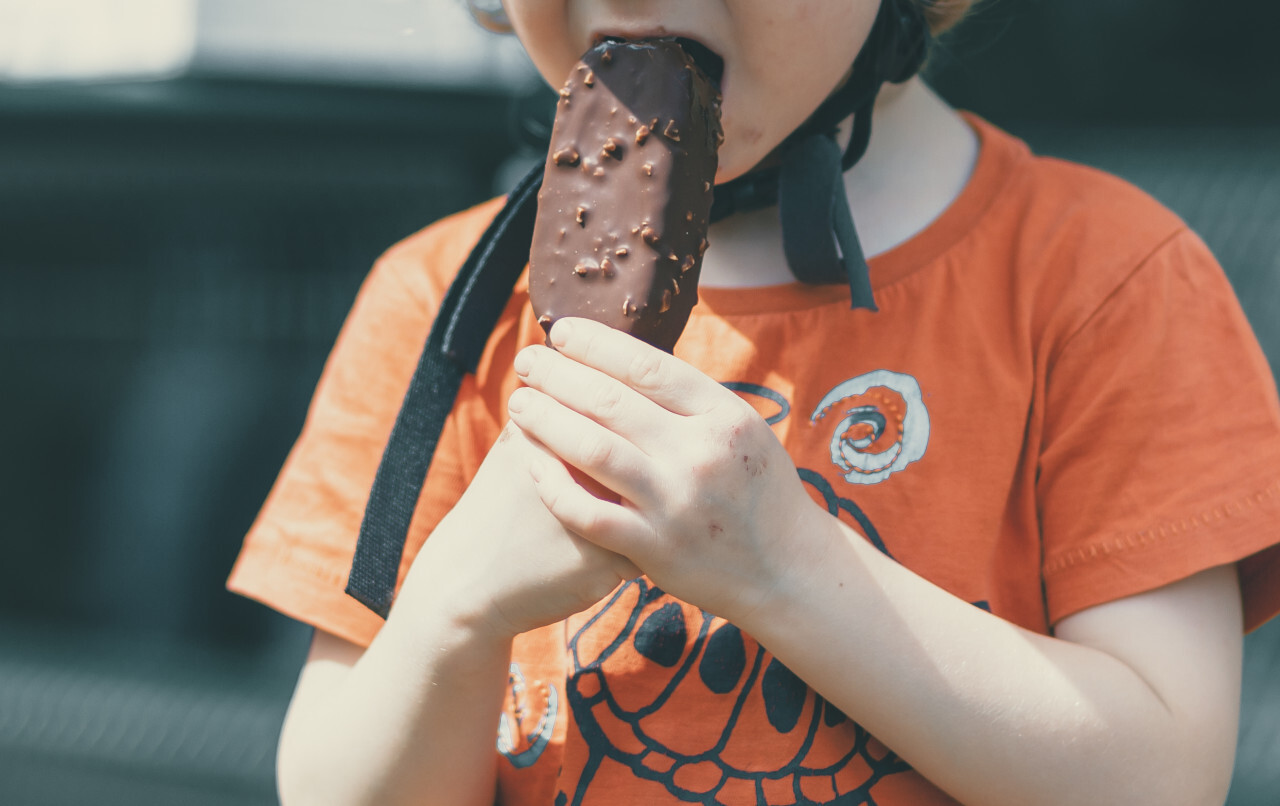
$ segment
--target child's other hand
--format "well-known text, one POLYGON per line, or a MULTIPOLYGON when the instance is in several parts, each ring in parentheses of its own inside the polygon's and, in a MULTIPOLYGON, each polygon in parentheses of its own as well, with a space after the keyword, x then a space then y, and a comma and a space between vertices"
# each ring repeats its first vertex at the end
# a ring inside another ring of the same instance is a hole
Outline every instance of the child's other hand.
POLYGON ((513 423, 565 462, 621 496, 620 502, 591 495, 559 462, 537 466, 536 488, 549 510, 565 527, 604 548, 627 556, 664 590, 742 625, 792 572, 818 557, 816 518, 827 515, 806 494, 793 463, 764 420, 740 397, 684 362, 611 328, 584 319, 563 319, 552 328, 549 339, 559 352, 537 345, 517 355, 516 371, 529 387, 515 391, 509 403, 513 423))
POLYGON ((400 602, 427 597, 426 612, 446 612, 496 637, 507 638, 563 619, 594 604, 624 580, 641 573, 626 559, 570 533, 546 510, 533 485, 540 465, 561 465, 547 450, 508 423, 460 500, 432 534, 414 562, 404 588, 414 590, 400 602))

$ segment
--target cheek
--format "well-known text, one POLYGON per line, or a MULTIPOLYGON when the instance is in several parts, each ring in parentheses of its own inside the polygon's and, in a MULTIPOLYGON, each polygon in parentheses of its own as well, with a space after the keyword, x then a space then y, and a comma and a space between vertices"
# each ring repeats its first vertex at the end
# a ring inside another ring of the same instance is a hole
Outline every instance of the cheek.
POLYGON ((576 51, 573 45, 566 11, 561 3, 550 0, 504 0, 504 6, 515 32, 534 66, 552 88, 557 89, 561 87, 581 54, 576 51))
POLYGON ((744 174, 761 161, 775 146, 767 144, 775 139, 779 140, 786 136, 775 138, 769 128, 753 122, 739 120, 727 109, 722 122, 727 136, 718 155, 717 183, 724 183, 744 174))
POLYGON ((843 0, 798 0, 779 13, 779 4, 768 4, 769 16, 758 16, 751 35, 742 39, 738 65, 726 79, 724 110, 725 139, 717 181, 725 182, 752 169, 808 118, 845 77, 855 57, 865 41, 878 9, 878 2, 843 0))
POLYGON ((722 122, 725 133, 725 140, 719 155, 718 183, 728 181, 749 171, 767 157, 779 144, 808 118, 829 93, 828 83, 833 88, 841 75, 837 72, 830 82, 812 83, 802 86, 798 81, 776 84, 771 81, 759 83, 749 88, 740 86, 736 93, 727 88, 722 122))

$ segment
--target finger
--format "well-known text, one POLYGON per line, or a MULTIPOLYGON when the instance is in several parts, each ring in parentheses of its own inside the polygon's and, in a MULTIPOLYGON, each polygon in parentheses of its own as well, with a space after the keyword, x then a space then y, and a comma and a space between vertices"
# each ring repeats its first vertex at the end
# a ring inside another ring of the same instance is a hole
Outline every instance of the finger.
MULTIPOLYGON (((544 495, 556 485, 578 486, 584 493, 600 500, 604 503, 616 505, 616 499, 600 497, 597 491, 582 486, 584 480, 576 476, 550 450, 531 435, 525 433, 512 423, 511 429, 520 435, 538 455, 529 465, 530 477, 543 504, 547 506, 544 495)), ((600 546, 561 523, 575 543, 590 546, 592 550, 607 552, 608 565, 621 580, 633 579, 644 574, 625 556, 600 546)))
MULTIPOLYGON (((637 539, 645 530, 644 523, 636 512, 621 505, 599 499, 574 481, 568 469, 553 456, 545 456, 534 461, 530 468, 536 491, 549 513, 570 532, 601 548, 625 557, 637 539)), ((636 570, 628 579, 642 573, 626 560, 628 567, 625 571, 636 570)))
POLYGON ((520 429, 543 445, 564 462, 576 468, 628 500, 639 502, 652 502, 652 487, 649 480, 652 476, 651 460, 634 444, 587 417, 563 405, 540 391, 525 387, 514 391, 508 402, 508 415, 520 429))
POLYGON ((620 331, 590 320, 564 317, 554 324, 549 334, 550 343, 563 354, 622 382, 669 411, 683 415, 694 415, 708 412, 722 401, 726 390, 701 372, 675 357, 620 331))
POLYGON ((571 409, 590 418, 635 444, 642 445, 646 435, 660 433, 668 425, 662 421, 671 416, 670 412, 615 378, 541 345, 527 347, 516 356, 513 369, 525 384, 546 394, 571 409))

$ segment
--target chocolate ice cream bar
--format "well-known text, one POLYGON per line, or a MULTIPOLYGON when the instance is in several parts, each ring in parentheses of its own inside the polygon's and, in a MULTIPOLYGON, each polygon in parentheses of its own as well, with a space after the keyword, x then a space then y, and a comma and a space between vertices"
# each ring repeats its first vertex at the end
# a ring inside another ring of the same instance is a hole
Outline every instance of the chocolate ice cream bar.
POLYGON ((673 38, 626 43, 605 41, 588 51, 574 68, 560 94, 538 207, 530 257, 530 296, 533 309, 544 329, 563 316, 581 316, 602 322, 671 352, 697 300, 696 287, 704 252, 719 148, 722 139, 719 90, 673 38))

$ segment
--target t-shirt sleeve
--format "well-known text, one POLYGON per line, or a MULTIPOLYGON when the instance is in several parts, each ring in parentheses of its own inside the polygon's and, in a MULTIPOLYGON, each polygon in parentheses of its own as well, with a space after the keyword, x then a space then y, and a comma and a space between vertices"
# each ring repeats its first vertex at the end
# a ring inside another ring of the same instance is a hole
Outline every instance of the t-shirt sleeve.
POLYGON ((1223 272, 1198 237, 1185 229, 1161 245, 1067 337, 1048 370, 1044 429, 1037 487, 1042 523, 1045 592, 1051 623, 1093 605, 1148 591, 1217 565, 1238 562, 1247 630, 1280 612, 1280 414, 1274 378, 1223 272))
MULTIPOLYGON (((367 645, 383 624, 382 620, 344 592, 359 528, 376 469, 449 278, 433 283, 422 266, 447 262, 450 275, 465 256, 465 248, 438 249, 436 234, 429 230, 384 255, 368 275, 329 356, 309 408, 303 429, 247 536, 228 581, 228 589, 260 601, 286 615, 359 644, 367 645)), ((448 418, 415 512, 400 579, 425 536, 450 509, 465 490, 461 441, 456 415, 448 418)))

